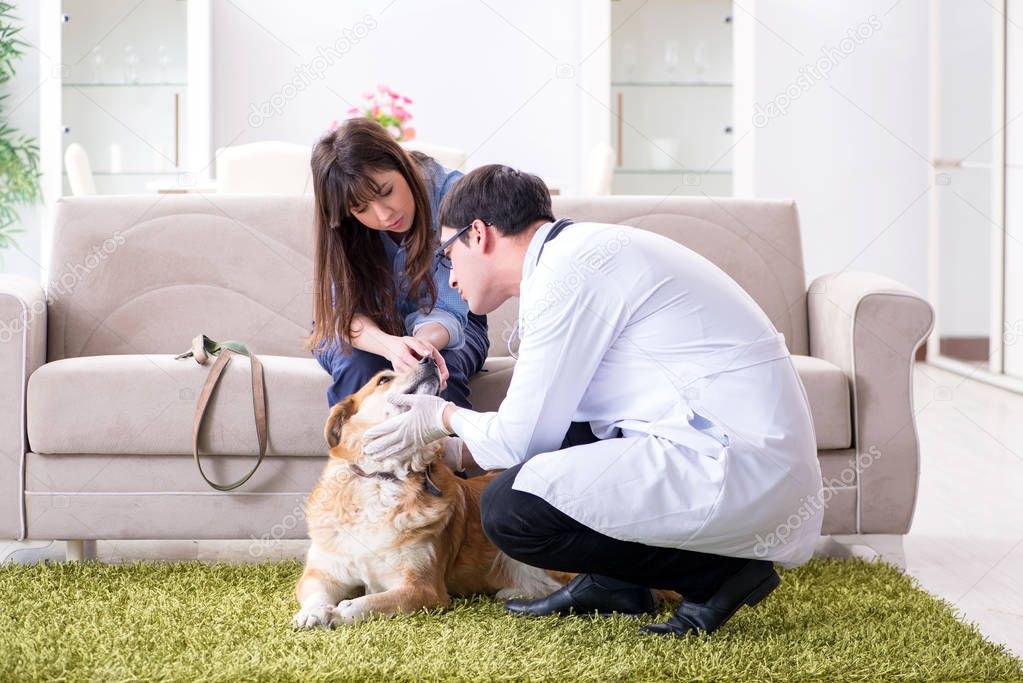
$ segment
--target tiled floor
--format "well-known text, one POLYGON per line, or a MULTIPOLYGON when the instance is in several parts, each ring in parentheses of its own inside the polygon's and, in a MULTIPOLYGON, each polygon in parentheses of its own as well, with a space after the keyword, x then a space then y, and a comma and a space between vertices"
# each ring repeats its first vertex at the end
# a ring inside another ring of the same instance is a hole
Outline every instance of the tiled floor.
MULTIPOLYGON (((925 364, 914 369, 914 387, 922 454, 919 496, 913 527, 904 542, 907 570, 925 589, 955 605, 965 619, 976 622, 985 635, 1023 656, 1023 397, 925 364)), ((102 561, 198 559, 212 561, 246 562, 302 556, 306 542, 292 541, 257 547, 246 541, 136 541, 132 542, 100 541, 97 554, 102 561)), ((44 558, 63 559, 63 543, 56 543, 44 548, 16 550, 14 560, 27 563, 44 558)), ((0 558, 8 553, 0 542, 0 558)))
POLYGON ((915 368, 914 393, 922 455, 919 496, 913 525, 905 543, 908 573, 918 578, 924 588, 952 603, 990 639, 1007 644, 1016 654, 1023 656, 1023 396, 923 364, 915 368))

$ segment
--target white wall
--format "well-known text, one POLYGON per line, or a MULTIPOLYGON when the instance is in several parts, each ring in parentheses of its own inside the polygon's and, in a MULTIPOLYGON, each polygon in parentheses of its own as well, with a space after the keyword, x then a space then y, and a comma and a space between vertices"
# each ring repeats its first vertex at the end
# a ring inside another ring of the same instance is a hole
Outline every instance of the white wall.
MULTIPOLYGON (((312 0, 297 7, 268 0, 243 0, 213 5, 214 77, 214 147, 274 138, 309 144, 367 90, 382 82, 415 99, 416 128, 421 139, 470 151, 469 167, 495 161, 520 166, 554 180, 570 193, 578 186, 580 165, 590 144, 606 141, 611 106, 609 89, 595 91, 607 71, 606 45, 580 69, 579 61, 601 42, 606 6, 593 0, 531 0, 513 3, 467 3, 448 0, 390 5, 389 0, 340 3, 312 0), (267 119, 252 112, 284 92, 296 78, 308 84, 267 119), (319 50, 347 35, 347 52, 320 71, 314 60, 319 50)), ((735 8, 736 78, 736 191, 737 195, 796 199, 801 209, 807 277, 845 268, 878 271, 927 294, 928 85, 927 0, 903 0, 887 13, 893 1, 793 3, 782 0, 756 0, 735 8), (847 54, 832 51, 830 77, 816 81, 793 101, 786 113, 754 128, 753 115, 800 78, 800 68, 816 63, 825 48, 841 50, 848 31, 863 25, 865 34, 847 54)))
POLYGON ((497 161, 536 172, 570 192, 578 185, 581 162, 592 141, 605 142, 608 122, 607 44, 609 9, 590 0, 529 0, 513 3, 487 3, 440 0, 418 2, 309 0, 300 4, 266 0, 237 0, 213 3, 213 146, 217 147, 271 139, 311 145, 333 120, 347 118, 346 109, 360 102, 361 93, 382 83, 415 100, 412 109, 418 140, 467 150, 468 168, 497 161), (595 83, 594 71, 605 74, 595 83))
MULTIPOLYGON (((525 0, 515 3, 416 2, 307 0, 300 4, 263 0, 212 2, 213 90, 212 147, 276 138, 310 145, 334 118, 342 118, 363 91, 383 82, 414 98, 415 123, 421 140, 467 149, 470 166, 499 161, 537 172, 572 192, 577 186, 589 144, 606 141, 609 128, 609 4, 595 0, 525 0), (253 109, 283 96, 282 106, 268 116, 253 116, 253 109), (338 46, 343 54, 321 57, 329 46, 338 46)), ((878 270, 926 294, 926 218, 928 185, 927 0, 902 0, 886 15, 892 1, 794 3, 782 0, 745 0, 735 10, 736 82, 735 182, 738 195, 796 199, 801 209, 807 277, 845 268, 878 270), (766 106, 800 77, 800 68, 818 61, 822 48, 838 46, 848 30, 868 21, 873 13, 881 26, 834 65, 829 78, 815 82, 792 102, 786 113, 754 128, 755 105, 766 106)), ((4 266, 7 271, 36 273, 40 215, 25 211, 32 232, 24 240, 30 258, 7 252, 4 266)), ((38 132, 38 98, 29 97, 13 121, 28 133, 38 132)), ((28 55, 14 90, 28 94, 41 79, 28 55)), ((38 9, 29 19, 27 37, 39 26, 38 9)))
POLYGON ((800 211, 808 280, 827 272, 845 269, 876 271, 894 278, 927 295, 927 195, 930 182, 928 155, 928 0, 884 0, 797 2, 786 0, 754 0, 735 8, 736 112, 735 188, 738 196, 796 199, 800 211), (806 69, 829 53, 829 77, 816 77, 806 69), (772 117, 770 103, 784 105, 787 90, 791 96, 784 112, 772 117), (869 37, 841 42, 859 27, 869 37))

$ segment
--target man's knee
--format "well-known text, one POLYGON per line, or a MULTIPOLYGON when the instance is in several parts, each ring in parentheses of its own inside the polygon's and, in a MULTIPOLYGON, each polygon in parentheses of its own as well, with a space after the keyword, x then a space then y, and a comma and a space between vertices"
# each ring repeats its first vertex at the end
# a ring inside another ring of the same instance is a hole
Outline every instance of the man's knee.
POLYGON ((520 464, 506 470, 490 481, 483 491, 480 502, 481 516, 481 522, 485 534, 497 547, 503 550, 509 545, 508 541, 514 532, 510 523, 518 516, 513 514, 514 498, 513 494, 523 495, 511 488, 515 478, 522 465, 520 464))

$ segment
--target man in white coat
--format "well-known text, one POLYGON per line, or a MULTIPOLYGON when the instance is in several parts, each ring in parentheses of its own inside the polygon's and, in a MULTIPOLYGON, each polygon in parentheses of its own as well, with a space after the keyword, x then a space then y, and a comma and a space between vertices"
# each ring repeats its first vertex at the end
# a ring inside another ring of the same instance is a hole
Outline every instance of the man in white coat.
POLYGON ((518 357, 506 398, 496 412, 481 413, 457 407, 436 396, 405 396, 394 399, 410 409, 367 433, 367 453, 395 453, 449 435, 446 460, 457 469, 475 465, 485 470, 504 469, 485 489, 481 503, 483 527, 489 538, 507 555, 534 566, 580 574, 567 586, 540 600, 508 600, 506 610, 523 616, 588 612, 640 614, 654 610, 651 588, 681 592, 683 601, 668 622, 641 627, 646 632, 680 635, 718 629, 742 606, 762 601, 781 581, 772 562, 794 567, 810 558, 822 525, 821 478, 807 397, 781 335, 751 297, 718 267, 681 244, 644 230, 618 225, 554 221, 547 189, 539 178, 497 164, 470 171, 446 196, 441 208, 442 244, 437 255, 472 312, 488 314, 511 297, 520 296, 518 357))

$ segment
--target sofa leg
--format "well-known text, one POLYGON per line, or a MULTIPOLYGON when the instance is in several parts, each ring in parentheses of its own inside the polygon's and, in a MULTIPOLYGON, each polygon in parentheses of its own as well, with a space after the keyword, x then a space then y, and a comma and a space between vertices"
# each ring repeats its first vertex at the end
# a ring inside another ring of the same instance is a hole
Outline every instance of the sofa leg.
POLYGON ((817 547, 824 554, 837 557, 864 556, 863 552, 856 552, 856 548, 867 548, 870 552, 866 555, 869 559, 880 559, 896 567, 904 573, 906 569, 906 561, 903 544, 904 535, 898 534, 855 534, 851 535, 830 535, 830 542, 817 547))
POLYGON ((66 560, 69 562, 80 562, 96 559, 96 541, 92 540, 66 540, 66 560))

